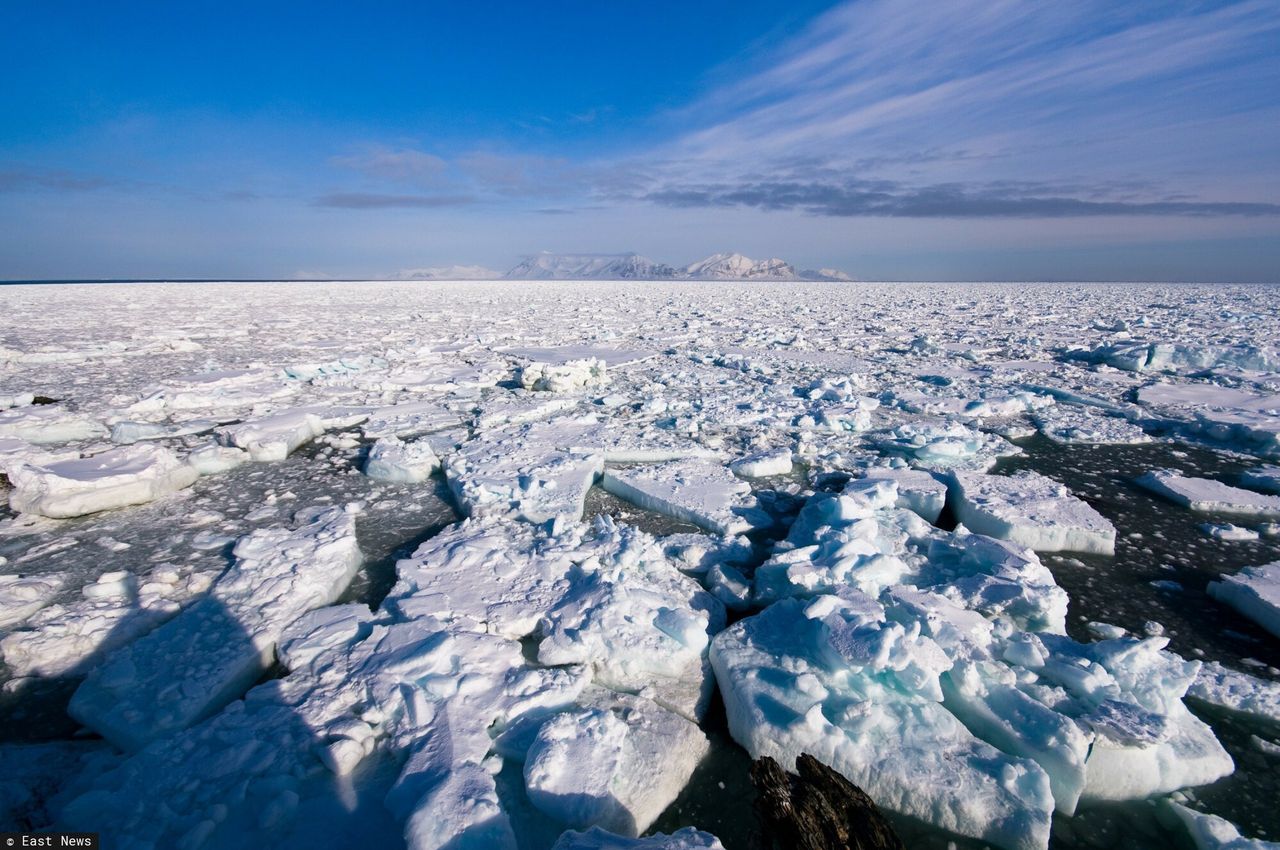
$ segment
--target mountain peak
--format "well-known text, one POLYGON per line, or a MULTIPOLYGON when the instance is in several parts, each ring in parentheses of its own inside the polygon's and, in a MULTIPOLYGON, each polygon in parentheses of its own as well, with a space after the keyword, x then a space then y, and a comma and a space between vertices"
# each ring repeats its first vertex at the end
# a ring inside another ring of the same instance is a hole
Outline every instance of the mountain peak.
POLYGON ((835 269, 808 270, 800 272, 779 257, 756 261, 740 253, 717 253, 678 269, 632 252, 613 254, 558 254, 543 251, 526 257, 505 275, 505 279, 524 280, 670 280, 674 279, 715 280, 848 281, 849 276, 835 269))

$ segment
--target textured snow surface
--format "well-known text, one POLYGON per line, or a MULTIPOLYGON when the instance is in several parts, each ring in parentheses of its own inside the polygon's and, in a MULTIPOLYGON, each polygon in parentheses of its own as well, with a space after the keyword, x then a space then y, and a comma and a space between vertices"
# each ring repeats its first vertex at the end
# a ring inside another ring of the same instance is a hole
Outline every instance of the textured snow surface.
POLYGON ((785 262, 719 254, 680 270, 635 257, 530 257, 527 275, 701 276, 702 283, 509 282, 5 287, 7 324, 0 337, 0 700, 12 740, 67 712, 91 732, 36 745, 0 744, 0 808, 37 826, 101 831, 104 845, 218 850, 243 846, 469 848, 721 848, 740 849, 748 820, 743 750, 790 764, 806 751, 843 773, 914 830, 908 845, 1025 847, 1118 846, 1113 826, 1134 818, 1148 846, 1249 846, 1228 821, 1263 836, 1237 809, 1208 814, 1231 793, 1267 795, 1278 719, 1275 644, 1278 613, 1274 559, 1280 443, 1280 302, 1269 287, 808 284, 785 262), (1232 643, 1189 644, 1185 623, 1116 620, 1091 591, 1122 575, 1136 600, 1208 608, 1232 643), (1176 576, 1123 554, 1168 549, 1167 524, 1146 529, 1121 522, 1134 505, 1185 524, 1193 540, 1176 576), (1143 456, 1125 474, 1082 484, 1080 457, 1143 456), (1211 469, 1181 458, 1213 451, 1225 461, 1211 469))

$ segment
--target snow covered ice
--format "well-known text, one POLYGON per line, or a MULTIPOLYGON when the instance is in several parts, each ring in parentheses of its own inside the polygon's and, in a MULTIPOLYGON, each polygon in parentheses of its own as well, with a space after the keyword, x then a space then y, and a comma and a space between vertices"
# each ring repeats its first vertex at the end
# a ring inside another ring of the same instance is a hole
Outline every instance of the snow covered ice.
MULTIPOLYGON (((10 324, 0 334, 0 648, 5 735, 0 764, 18 763, 25 746, 49 747, 41 767, 1 784, 46 826, 97 830, 117 845, 222 849, 250 844, 535 850, 743 848, 751 821, 746 756, 816 757, 861 786, 917 847, 973 842, 1012 850, 1112 846, 1222 845, 1280 834, 1273 804, 1280 675, 1275 538, 1280 308, 1270 290, 1247 287, 806 284, 784 263, 722 254, 661 281, 189 285, 56 287, 6 287, 10 324), (1137 469, 1096 472, 1127 451, 1137 469)), ((638 275, 648 260, 585 258, 574 268, 638 275)))

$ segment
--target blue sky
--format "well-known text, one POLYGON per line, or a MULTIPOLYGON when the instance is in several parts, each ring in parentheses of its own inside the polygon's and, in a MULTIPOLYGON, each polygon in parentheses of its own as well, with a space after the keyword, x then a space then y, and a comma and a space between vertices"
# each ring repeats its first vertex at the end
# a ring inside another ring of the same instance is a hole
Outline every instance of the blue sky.
POLYGON ((77 3, 3 4, 0 15, 0 278, 133 277, 383 277, 408 269, 460 263, 505 270, 529 252, 637 252, 678 265, 722 249, 786 258, 803 267, 837 266, 862 279, 1280 280, 1280 2, 1016 2, 1012 0, 871 0, 773 3, 711 2, 383 3, 77 3))

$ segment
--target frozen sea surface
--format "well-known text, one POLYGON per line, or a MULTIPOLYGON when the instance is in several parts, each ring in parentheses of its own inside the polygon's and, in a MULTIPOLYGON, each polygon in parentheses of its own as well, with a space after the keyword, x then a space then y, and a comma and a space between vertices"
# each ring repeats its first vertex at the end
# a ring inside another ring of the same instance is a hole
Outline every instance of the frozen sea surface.
MULTIPOLYGON (((194 847, 344 845, 550 848, 565 830, 601 825, 624 835, 697 826, 733 850, 750 844, 750 755, 808 750, 864 784, 914 847, 1161 847, 1190 841, 1184 806, 1231 821, 1245 837, 1280 838, 1280 642, 1265 628, 1205 592, 1210 581, 1280 559, 1280 527, 1266 509, 1280 452, 1280 290, 1267 286, 539 283, 42 285, 0 288, 0 474, 0 826, 102 829, 114 842, 194 847), (66 714, 84 677, 117 693, 196 694, 188 645, 222 645, 242 664, 199 713, 158 719, 159 741, 127 754, 93 734, 100 703, 66 714), (1241 488, 1253 512, 1192 510, 1135 483, 1154 471, 1241 488), (323 508, 347 508, 361 557, 355 573, 319 567, 349 557, 308 522, 323 508), (998 498, 997 542, 958 529, 960 483, 998 498), (258 608, 236 591, 259 580, 336 601, 306 614, 303 598, 258 608), (1114 555, 1091 552, 1062 526, 1083 516, 1115 532, 1114 555), (882 769, 886 739, 901 740, 899 773, 882 769), (1227 672, 1199 683, 1199 662, 1227 672), (662 740, 681 740, 680 759, 662 751, 662 740), (139 659, 133 644, 173 655, 139 659)), ((1267 623, 1280 615, 1262 603, 1248 609, 1267 623)))

